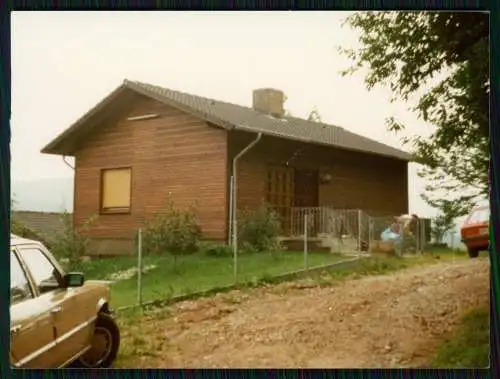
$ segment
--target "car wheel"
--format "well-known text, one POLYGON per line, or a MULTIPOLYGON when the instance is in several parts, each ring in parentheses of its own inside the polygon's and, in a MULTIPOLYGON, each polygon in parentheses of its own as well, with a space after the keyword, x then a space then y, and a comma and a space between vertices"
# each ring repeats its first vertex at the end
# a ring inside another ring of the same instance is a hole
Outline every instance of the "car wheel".
POLYGON ((469 247, 468 251, 469 257, 472 258, 477 258, 479 254, 479 251, 474 249, 470 249, 469 247))
POLYGON ((119 349, 120 339, 120 334, 119 329, 114 319, 108 314, 101 313, 96 321, 91 349, 78 359, 77 364, 86 368, 109 368, 116 358, 119 349))

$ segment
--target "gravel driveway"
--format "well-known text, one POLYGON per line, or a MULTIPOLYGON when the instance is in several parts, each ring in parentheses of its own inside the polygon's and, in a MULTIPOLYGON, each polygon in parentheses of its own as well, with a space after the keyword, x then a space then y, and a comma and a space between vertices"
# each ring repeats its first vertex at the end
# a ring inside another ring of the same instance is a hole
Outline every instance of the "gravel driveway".
POLYGON ((242 368, 246 367, 319 368, 418 367, 426 364, 437 345, 455 326, 463 312, 478 305, 487 304, 489 300, 489 259, 476 259, 414 268, 388 275, 349 280, 330 287, 320 287, 302 283, 287 283, 243 292, 235 291, 196 301, 178 303, 169 309, 145 318, 123 330, 123 345, 133 346, 135 352, 120 361, 119 367, 197 367, 242 368))

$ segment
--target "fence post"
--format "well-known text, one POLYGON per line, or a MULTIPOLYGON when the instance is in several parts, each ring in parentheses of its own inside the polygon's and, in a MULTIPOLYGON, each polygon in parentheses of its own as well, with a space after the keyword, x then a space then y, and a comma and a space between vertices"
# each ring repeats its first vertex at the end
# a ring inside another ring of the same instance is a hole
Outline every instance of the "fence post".
POLYGON ((138 301, 138 305, 142 307, 142 230, 143 229, 139 228, 138 233, 138 254, 137 271, 138 301))
POLYGON ((230 178, 229 204, 229 212, 228 233, 228 245, 231 245, 232 241, 232 237, 233 221, 232 223, 233 217, 233 205, 234 207, 233 198, 234 194, 233 193, 233 182, 234 180, 232 175, 230 178))
MULTIPOLYGON (((420 219, 416 219, 415 230, 414 234, 415 244, 415 254, 417 254, 421 253, 421 226, 420 219)), ((410 227, 411 225, 411 222, 415 221, 412 219, 410 223, 410 227)), ((411 228, 410 228, 410 232, 412 232, 411 228)))
POLYGON ((360 258, 362 249, 362 240, 361 236, 362 232, 362 227, 361 223, 362 219, 362 212, 359 208, 358 211, 358 252, 358 258, 360 258))
POLYGON ((307 243, 308 237, 308 216, 306 212, 304 215, 304 267, 306 271, 308 268, 308 247, 307 243))
POLYGON ((404 252, 405 244, 404 228, 403 223, 401 219, 400 219, 397 221, 398 225, 398 232, 401 239, 400 240, 399 252, 399 256, 402 257, 404 252))
POLYGON ((423 254, 427 244, 427 235, 426 224, 425 220, 421 220, 421 246, 421 253, 423 254))
POLYGON ((371 255, 372 253, 372 247, 374 239, 373 236, 373 220, 372 216, 368 216, 368 254, 371 255))

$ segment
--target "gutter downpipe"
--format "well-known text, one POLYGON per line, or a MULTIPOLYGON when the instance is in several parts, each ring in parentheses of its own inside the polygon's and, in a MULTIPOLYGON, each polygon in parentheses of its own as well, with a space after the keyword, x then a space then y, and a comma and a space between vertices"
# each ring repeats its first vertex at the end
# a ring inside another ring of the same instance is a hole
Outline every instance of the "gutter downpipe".
POLYGON ((237 282, 238 272, 238 242, 237 219, 237 164, 239 159, 245 154, 255 145, 259 142, 262 137, 262 132, 259 132, 255 140, 254 140, 242 150, 233 158, 232 167, 232 210, 231 214, 232 220, 232 233, 233 255, 233 262, 234 274, 235 282, 237 282))
POLYGON ((62 157, 63 162, 74 171, 75 169, 70 163, 66 161, 66 157, 64 154, 62 157))

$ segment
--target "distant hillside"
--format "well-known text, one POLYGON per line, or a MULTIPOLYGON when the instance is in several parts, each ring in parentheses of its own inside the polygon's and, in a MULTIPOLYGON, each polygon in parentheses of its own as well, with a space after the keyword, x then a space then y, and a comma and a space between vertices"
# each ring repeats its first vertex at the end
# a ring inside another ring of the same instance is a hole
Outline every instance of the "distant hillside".
POLYGON ((60 212, 66 210, 72 213, 73 207, 73 178, 52 178, 29 181, 20 181, 11 183, 11 192, 15 202, 15 210, 24 210, 46 212, 60 212))

